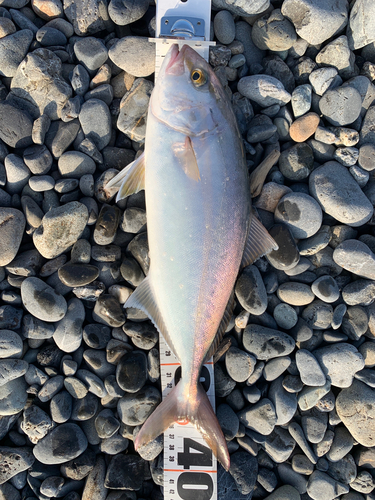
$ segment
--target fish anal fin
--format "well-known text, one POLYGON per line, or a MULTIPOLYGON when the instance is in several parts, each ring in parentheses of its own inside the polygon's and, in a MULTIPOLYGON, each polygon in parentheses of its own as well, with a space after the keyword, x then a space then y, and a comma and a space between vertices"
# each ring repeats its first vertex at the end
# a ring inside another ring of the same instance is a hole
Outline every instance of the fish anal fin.
POLYGON ((173 143, 172 149, 174 154, 178 160, 181 167, 185 173, 188 177, 195 181, 200 181, 200 175, 199 168, 197 162, 191 139, 187 136, 184 142, 173 143))
POLYGON ((217 331, 216 335, 206 355, 204 362, 207 362, 216 352, 219 347, 228 325, 232 316, 235 304, 234 295, 234 290, 232 290, 230 297, 220 324, 217 331))
POLYGON ((139 157, 123 169, 112 179, 109 182, 104 189, 119 188, 119 191, 117 195, 116 201, 123 199, 144 189, 145 185, 145 155, 143 152, 139 157))
POLYGON ((175 353, 175 350, 161 314, 158 308, 154 295, 150 279, 150 275, 148 275, 140 284, 127 300, 124 305, 125 308, 131 308, 133 307, 142 310, 150 319, 159 332, 163 335, 172 352, 175 353))
POLYGON ((241 268, 245 267, 251 264, 261 257, 267 254, 273 250, 277 250, 278 246, 274 239, 270 236, 268 232, 253 213, 251 217, 251 221, 243 256, 241 263, 241 268))

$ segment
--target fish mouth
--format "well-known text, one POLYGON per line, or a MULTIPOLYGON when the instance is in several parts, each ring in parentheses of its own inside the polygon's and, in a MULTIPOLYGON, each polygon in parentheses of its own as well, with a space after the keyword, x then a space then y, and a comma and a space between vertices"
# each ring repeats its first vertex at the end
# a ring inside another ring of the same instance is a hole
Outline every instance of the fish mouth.
POLYGON ((164 73, 170 75, 179 76, 184 73, 184 61, 185 51, 189 47, 185 45, 179 50, 178 44, 173 44, 171 50, 170 58, 164 73))

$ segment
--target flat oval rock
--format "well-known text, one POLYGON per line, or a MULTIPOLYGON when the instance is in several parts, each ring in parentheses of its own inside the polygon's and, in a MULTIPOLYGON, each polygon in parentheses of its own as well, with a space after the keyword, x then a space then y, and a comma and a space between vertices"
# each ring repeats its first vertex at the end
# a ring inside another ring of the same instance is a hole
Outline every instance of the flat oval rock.
POLYGON ((132 426, 143 424, 145 421, 158 405, 161 401, 161 396, 159 391, 153 386, 146 386, 134 394, 129 393, 124 395, 118 402, 117 409, 119 416, 124 424, 132 426))
POLYGON ((19 377, 6 383, 0 387, 0 416, 11 415, 17 414, 25 407, 27 400, 28 395, 26 391, 29 387, 24 378, 25 377, 19 377))
POLYGON ((0 266, 5 266, 11 262, 16 257, 23 235, 26 224, 25 216, 21 211, 14 208, 0 207, 0 266))
POLYGON ((245 329, 243 335, 243 344, 246 350, 257 357, 260 360, 266 360, 290 354, 294 350, 295 342, 292 337, 283 332, 279 331, 259 325, 253 324, 249 324, 245 329))
MULTIPOLYGON (((2 485, 10 479, 16 475, 30 468, 33 464, 36 458, 33 456, 31 448, 25 447, 19 447, 15 448, 11 447, 1 446, 0 449, 1 462, 0 465, 0 484, 2 485)), ((2 489, 2 495, 4 492, 2 489)), ((11 499, 11 496, 7 497, 11 499)))
POLYGON ((332 385, 332 386, 344 388, 348 387, 352 384, 355 373, 363 369, 365 365, 363 357, 354 346, 346 343, 340 343, 330 346, 323 347, 313 351, 313 354, 317 360, 328 380, 332 385))
POLYGON ((38 278, 32 277, 26 279, 22 282, 21 289, 21 294, 23 303, 28 312, 39 319, 48 322, 53 322, 61 320, 65 316, 67 309, 67 304, 65 298, 44 282, 38 278))
POLYGON ((85 264, 79 264, 81 263, 74 264, 68 263, 61 267, 58 271, 58 275, 63 284, 72 287, 76 287, 86 285, 94 281, 99 275, 99 270, 96 266, 85 264))
POLYGON ((34 456, 40 462, 47 465, 59 464, 67 462, 81 455, 86 449, 88 444, 86 436, 78 425, 73 423, 68 423, 66 424, 62 424, 53 429, 50 433, 37 443, 33 450, 34 456))
POLYGON ((42 256, 48 259, 52 259, 59 256, 75 243, 80 237, 87 224, 89 214, 85 205, 76 201, 73 201, 59 207, 50 209, 43 218, 42 223, 33 234, 33 240, 35 246, 42 256))
POLYGON ((131 393, 136 393, 143 387, 147 380, 147 358, 144 352, 139 351, 137 352, 130 352, 123 355, 117 367, 116 376, 117 384, 125 391, 131 393))
POLYGON ((337 397, 336 402, 336 410, 338 415, 353 437, 359 444, 368 447, 373 447, 375 443, 375 391, 365 384, 355 379, 351 386, 342 390, 337 397))
POLYGON ((315 169, 311 174, 309 180, 309 185, 310 193, 319 203, 324 211, 339 221, 350 226, 356 227, 364 224, 369 221, 373 214, 373 207, 369 200, 365 195, 346 167, 334 161, 330 161, 315 169))
POLYGON ((375 280, 375 255, 366 244, 358 240, 350 239, 342 242, 334 251, 333 258, 336 263, 345 269, 359 276, 373 280, 375 280))
POLYGON ((297 265, 299 260, 299 252, 293 236, 290 229, 285 224, 276 224, 269 230, 269 234, 274 238, 279 247, 278 251, 273 250, 265 256, 274 268, 284 271, 291 269, 297 265))

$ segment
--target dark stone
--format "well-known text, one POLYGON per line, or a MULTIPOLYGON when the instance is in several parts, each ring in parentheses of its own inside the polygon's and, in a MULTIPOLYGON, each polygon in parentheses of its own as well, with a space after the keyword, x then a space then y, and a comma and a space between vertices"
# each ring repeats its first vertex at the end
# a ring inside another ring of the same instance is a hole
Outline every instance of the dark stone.
POLYGON ((271 251, 266 257, 273 267, 283 271, 291 269, 297 265, 300 257, 297 245, 291 232, 287 226, 283 224, 276 224, 269 230, 269 234, 274 238, 280 249, 271 251))
POLYGON ((104 483, 105 487, 111 489, 123 489, 135 491, 140 490, 146 477, 148 474, 148 467, 147 462, 140 457, 135 455, 124 455, 120 454, 113 457, 108 467, 104 483))
POLYGON ((146 354, 140 351, 126 353, 121 359, 117 367, 116 376, 117 382, 121 388, 127 392, 134 393, 138 391, 143 387, 147 380, 147 359, 146 354))

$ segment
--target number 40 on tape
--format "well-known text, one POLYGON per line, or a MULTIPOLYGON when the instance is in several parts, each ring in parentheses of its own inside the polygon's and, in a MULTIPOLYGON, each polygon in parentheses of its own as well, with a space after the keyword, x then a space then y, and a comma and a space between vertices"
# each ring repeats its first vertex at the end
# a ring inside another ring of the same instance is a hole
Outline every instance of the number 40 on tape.
MULTIPOLYGON (((217 460, 197 429, 190 423, 184 424, 174 423, 164 434, 164 500, 217 500, 217 460)), ((160 359, 163 400, 177 383, 181 375, 181 370, 179 361, 170 350, 164 339, 160 335, 160 359)), ((213 369, 213 364, 211 360, 203 366, 200 380, 213 407, 215 403, 213 369)))

